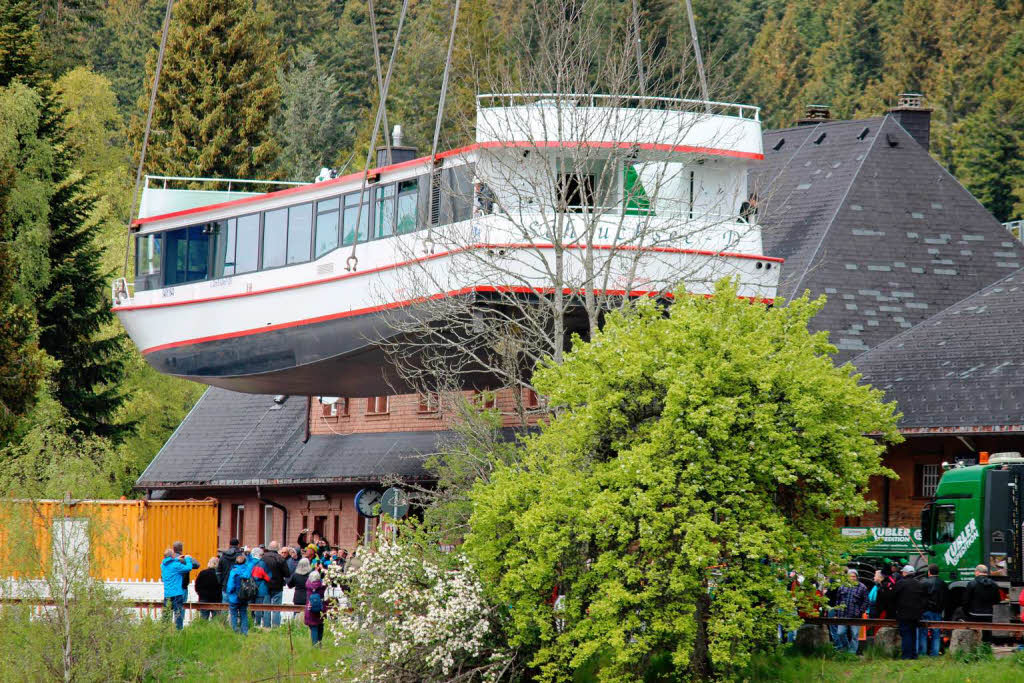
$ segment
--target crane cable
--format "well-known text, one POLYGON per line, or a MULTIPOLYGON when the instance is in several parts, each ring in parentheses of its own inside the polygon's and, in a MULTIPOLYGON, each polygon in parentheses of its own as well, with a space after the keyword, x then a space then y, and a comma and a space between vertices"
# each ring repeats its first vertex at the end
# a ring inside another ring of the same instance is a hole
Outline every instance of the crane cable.
POLYGON ((168 0, 163 23, 161 39, 156 63, 140 156, 136 176, 132 202, 129 209, 128 228, 122 277, 127 279, 129 258, 131 247, 131 230, 132 216, 135 212, 138 204, 145 158, 150 134, 158 86, 165 54, 174 0, 168 0))
POLYGON ((640 23, 638 5, 638 0, 632 0, 632 18, 634 26, 633 29, 635 33, 633 42, 635 46, 637 67, 641 95, 646 94, 646 77, 644 71, 642 49, 640 34, 640 23))
POLYGON ((440 95, 430 156, 430 168, 427 197, 429 204, 427 219, 427 236, 424 240, 425 249, 427 253, 433 253, 432 219, 434 180, 435 176, 434 169, 441 125, 448 86, 450 69, 460 5, 460 0, 455 0, 452 23, 443 75, 440 95))
POLYGON ((709 101, 709 97, 707 81, 695 23, 691 0, 685 0, 688 16, 689 24, 696 60, 696 64, 701 86, 702 95, 705 105, 706 110, 709 114, 711 110, 709 101))
MULTIPOLYGON (((370 138, 368 150, 360 187, 358 209, 351 253, 346 260, 346 271, 353 272, 358 268, 358 260, 356 253, 359 240, 359 233, 363 211, 363 194, 365 190, 372 157, 374 150, 373 146, 377 138, 397 52, 402 29, 407 12, 409 0, 403 0, 392 51, 379 101, 372 133, 370 138)), ((367 0, 371 16, 373 16, 373 0, 367 0)), ((373 227, 368 225, 368 232, 373 227)))
MULTIPOLYGON (((376 18, 373 4, 369 2, 369 13, 372 41, 374 52, 375 67, 378 90, 378 96, 383 100, 383 79, 376 22, 376 18)), ((391 137, 387 118, 386 105, 382 117, 383 133, 385 141, 386 161, 389 166, 392 162, 391 137)))

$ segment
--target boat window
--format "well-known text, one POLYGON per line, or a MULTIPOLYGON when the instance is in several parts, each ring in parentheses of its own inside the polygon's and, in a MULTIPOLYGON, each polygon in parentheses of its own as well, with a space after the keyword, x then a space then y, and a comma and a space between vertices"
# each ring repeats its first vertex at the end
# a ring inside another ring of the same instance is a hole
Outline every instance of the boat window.
POLYGON ((317 214, 314 258, 318 258, 338 247, 339 207, 339 198, 335 198, 317 203, 317 214))
POLYGON ((472 181, 474 170, 474 165, 465 165, 451 169, 448 186, 452 195, 452 222, 458 222, 468 220, 472 217, 472 213, 474 198, 474 186, 472 181))
POLYGON ((213 223, 214 252, 213 259, 213 270, 212 277, 217 278, 234 274, 235 270, 236 219, 227 219, 213 223))
POLYGON ((191 282, 206 279, 209 273, 209 240, 212 230, 212 223, 203 225, 188 227, 188 264, 187 281, 191 282))
POLYGON ((368 241, 369 211, 369 206, 368 202, 369 192, 364 190, 362 198, 362 207, 360 216, 359 192, 354 192, 344 196, 344 235, 343 244, 352 244, 355 237, 357 216, 359 221, 359 242, 368 241))
POLYGON ((408 180, 398 183, 397 228, 397 234, 405 234, 417 230, 417 206, 419 185, 418 180, 408 180))
POLYGON ((287 260, 288 264, 305 262, 310 260, 310 255, 312 235, 312 203, 308 203, 290 207, 289 212, 287 260))
POLYGON ((287 229, 288 221, 288 208, 264 212, 263 244, 262 269, 270 268, 284 265, 286 261, 287 229))
POLYGON ((136 237, 136 289, 140 291, 156 288, 160 286, 161 257, 162 234, 149 234, 136 237))
POLYGON ((234 273, 239 274, 255 271, 258 267, 259 247, 259 232, 260 214, 251 214, 237 218, 236 247, 234 273))
POLYGON ((391 237, 395 232, 395 183, 384 185, 376 188, 375 227, 375 238, 391 237))

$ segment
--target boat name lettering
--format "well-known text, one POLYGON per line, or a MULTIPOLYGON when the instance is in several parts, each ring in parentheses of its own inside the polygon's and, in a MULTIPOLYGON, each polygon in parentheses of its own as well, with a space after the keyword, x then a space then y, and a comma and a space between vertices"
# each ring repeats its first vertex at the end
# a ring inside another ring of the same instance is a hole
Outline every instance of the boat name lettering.
POLYGON ((175 292, 174 287, 165 287, 162 291, 162 296, 167 297, 174 296, 175 292))

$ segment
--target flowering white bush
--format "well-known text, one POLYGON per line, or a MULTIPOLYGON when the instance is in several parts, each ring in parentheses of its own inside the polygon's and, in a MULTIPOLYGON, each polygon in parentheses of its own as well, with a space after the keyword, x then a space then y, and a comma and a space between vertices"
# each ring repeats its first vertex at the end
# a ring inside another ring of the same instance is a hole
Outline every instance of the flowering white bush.
POLYGON ((373 550, 360 549, 344 574, 337 566, 328 567, 327 585, 343 586, 348 600, 349 610, 331 610, 327 616, 336 639, 348 651, 339 666, 350 680, 381 681, 499 680, 510 668, 512 656, 500 643, 492 609, 485 600, 481 584, 470 566, 458 557, 445 558, 446 566, 423 555, 417 545, 385 542, 373 550))

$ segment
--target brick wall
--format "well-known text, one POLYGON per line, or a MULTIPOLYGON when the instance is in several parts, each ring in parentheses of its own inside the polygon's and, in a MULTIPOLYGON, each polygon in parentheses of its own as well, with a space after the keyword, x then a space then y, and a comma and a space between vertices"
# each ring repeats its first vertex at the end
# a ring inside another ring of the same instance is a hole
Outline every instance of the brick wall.
MULTIPOLYGON (((386 412, 378 414, 369 411, 370 400, 366 397, 351 397, 339 400, 334 407, 322 405, 317 397, 311 397, 310 422, 310 433, 319 435, 407 431, 432 431, 446 429, 452 414, 450 407, 445 408, 451 399, 441 400, 441 410, 421 410, 421 397, 417 393, 387 396, 386 412)), ((515 392, 520 390, 506 388, 478 395, 471 391, 461 392, 467 399, 480 401, 487 397, 493 399, 494 407, 502 413, 505 426, 519 426, 520 420, 515 392)), ((539 410, 528 411, 528 423, 535 424, 539 417, 539 410)), ((374 401, 374 410, 381 407, 378 401, 374 401)), ((528 404, 524 392, 524 405, 528 404)))
POLYGON ((876 502, 877 510, 858 518, 848 518, 843 521, 844 525, 857 526, 916 527, 920 525, 920 515, 924 506, 932 499, 922 494, 922 465, 939 465, 943 462, 954 462, 958 459, 977 459, 979 451, 995 452, 1010 451, 1024 452, 1024 436, 1014 435, 974 435, 961 438, 954 436, 908 436, 903 443, 890 447, 883 459, 883 464, 895 472, 898 478, 888 480, 888 505, 886 505, 886 483, 883 477, 872 477, 867 497, 876 502))
MULTIPOLYGON (((298 535, 304 526, 312 530, 320 517, 326 540, 333 546, 338 546, 353 550, 363 533, 364 518, 360 517, 354 505, 354 497, 359 488, 350 486, 333 490, 299 491, 280 491, 263 488, 262 495, 288 509, 288 520, 284 538, 288 545, 296 546, 298 535), (309 500, 309 495, 323 496, 326 500, 309 500)), ((252 546, 273 541, 281 542, 285 514, 275 507, 267 506, 256 498, 253 488, 241 488, 236 491, 193 491, 171 494, 179 498, 193 498, 207 495, 217 498, 219 503, 218 518, 218 548, 226 548, 235 532, 235 518, 241 505, 243 526, 239 539, 242 545, 252 546), (264 527, 264 511, 270 524, 270 536, 266 534, 264 527)))

